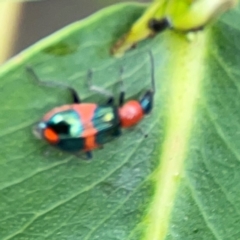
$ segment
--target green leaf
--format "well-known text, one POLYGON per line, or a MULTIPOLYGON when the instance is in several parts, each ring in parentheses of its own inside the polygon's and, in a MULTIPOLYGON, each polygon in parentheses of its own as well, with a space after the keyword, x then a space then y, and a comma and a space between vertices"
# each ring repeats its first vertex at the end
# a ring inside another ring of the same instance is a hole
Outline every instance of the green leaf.
POLYGON ((77 22, 41 41, 12 59, 0 69, 0 113, 0 154, 0 239, 26 239, 31 240, 48 239, 115 240, 208 239, 222 239, 235 240, 239 238, 239 184, 240 180, 239 123, 239 61, 239 7, 226 14, 215 24, 198 33, 193 42, 188 42, 184 35, 169 31, 142 43, 135 49, 126 53, 122 59, 115 59, 110 55, 109 50, 119 37, 124 34, 145 9, 144 5, 122 4, 104 10, 85 20, 77 22), (118 90, 115 83, 119 80, 121 66, 125 67, 123 77, 127 99, 135 99, 150 87, 150 79, 151 67, 148 54, 149 48, 153 52, 155 65, 156 91, 153 113, 149 116, 143 119, 139 126, 149 136, 145 139, 141 132, 136 129, 124 131, 121 137, 105 145, 103 150, 95 150, 93 160, 88 162, 48 147, 46 143, 36 139, 32 133, 32 127, 45 113, 53 108, 70 102, 70 96, 65 90, 39 86, 26 74, 25 67, 30 64, 42 80, 50 79, 68 84, 76 88, 83 100, 104 103, 105 98, 88 90, 86 80, 88 70, 92 68, 94 84, 113 91, 117 97, 118 90))

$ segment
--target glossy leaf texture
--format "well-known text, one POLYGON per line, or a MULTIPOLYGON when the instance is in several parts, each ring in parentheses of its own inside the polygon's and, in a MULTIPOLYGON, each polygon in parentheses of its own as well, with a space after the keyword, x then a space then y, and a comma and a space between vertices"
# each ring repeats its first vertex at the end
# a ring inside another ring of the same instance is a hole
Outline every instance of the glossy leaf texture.
POLYGON ((240 219, 238 211, 239 205, 240 160, 239 95, 239 36, 239 7, 227 13, 217 22, 196 35, 190 43, 184 35, 170 31, 165 32, 138 45, 136 49, 128 52, 120 59, 113 58, 109 52, 116 40, 126 32, 132 24, 145 11, 145 6, 136 4, 121 4, 103 10, 87 19, 75 23, 44 39, 6 63, 0 70, 0 136, 1 140, 0 151, 0 239, 62 240, 69 239, 93 240, 97 239, 114 240, 209 239, 238 240, 240 219), (68 84, 76 88, 84 101, 102 103, 106 101, 105 97, 89 91, 87 85, 87 71, 92 68, 94 84, 112 91, 117 98, 119 91, 116 83, 120 77, 120 68, 124 69, 122 76, 127 99, 136 99, 150 87, 151 67, 148 54, 149 50, 154 54, 156 90, 153 113, 139 124, 139 128, 149 135, 146 139, 138 128, 124 131, 119 138, 105 145, 104 149, 93 151, 94 157, 92 161, 85 161, 51 148, 33 136, 32 127, 47 111, 71 101, 69 94, 62 89, 50 88, 39 86, 26 74, 25 67, 30 64, 42 80, 52 80, 68 84))

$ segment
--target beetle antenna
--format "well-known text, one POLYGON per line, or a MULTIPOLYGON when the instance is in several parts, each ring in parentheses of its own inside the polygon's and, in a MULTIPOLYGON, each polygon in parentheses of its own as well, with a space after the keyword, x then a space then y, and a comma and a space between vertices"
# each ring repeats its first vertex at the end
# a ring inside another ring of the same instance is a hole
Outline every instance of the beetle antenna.
POLYGON ((155 73, 154 62, 154 58, 151 50, 150 49, 148 53, 149 53, 150 60, 151 70, 151 80, 152 90, 154 94, 155 92, 155 73))
POLYGON ((120 69, 120 77, 119 81, 120 89, 119 102, 119 106, 122 106, 124 102, 125 98, 125 92, 123 80, 123 75, 124 69, 122 66, 120 69))

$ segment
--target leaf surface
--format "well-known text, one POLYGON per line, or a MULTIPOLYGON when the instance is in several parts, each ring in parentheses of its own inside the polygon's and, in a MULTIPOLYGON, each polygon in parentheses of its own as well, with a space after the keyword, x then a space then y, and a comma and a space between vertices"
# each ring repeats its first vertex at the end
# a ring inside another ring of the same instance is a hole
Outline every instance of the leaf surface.
POLYGON ((223 16, 218 22, 197 35, 194 41, 188 42, 184 35, 169 31, 142 43, 134 50, 127 53, 123 58, 117 59, 112 57, 109 52, 112 46, 145 10, 144 5, 122 4, 104 10, 86 19, 73 24, 37 43, 11 60, 0 69, 1 108, 0 131, 0 213, 1 217, 0 232, 0 239, 59 239, 92 239, 120 240, 203 239, 238 239, 240 218, 238 211, 239 181, 239 143, 239 75, 239 7, 223 16), (106 98, 88 90, 86 81, 88 69, 93 69, 93 83, 114 92, 117 98, 119 92, 115 83, 119 80, 121 67, 124 67, 123 78, 127 99, 135 99, 150 87, 150 80, 151 67, 148 54, 149 48, 153 52, 155 68, 156 92, 153 112, 138 125, 149 136, 145 139, 141 132, 135 129, 124 131, 121 137, 105 145, 104 149, 94 151, 93 161, 87 162, 49 147, 43 142, 35 138, 32 133, 32 127, 45 113, 53 108, 70 102, 71 98, 64 90, 39 86, 26 74, 25 67, 30 64, 42 80, 53 80, 66 83, 76 88, 83 100, 87 102, 105 103, 106 98))

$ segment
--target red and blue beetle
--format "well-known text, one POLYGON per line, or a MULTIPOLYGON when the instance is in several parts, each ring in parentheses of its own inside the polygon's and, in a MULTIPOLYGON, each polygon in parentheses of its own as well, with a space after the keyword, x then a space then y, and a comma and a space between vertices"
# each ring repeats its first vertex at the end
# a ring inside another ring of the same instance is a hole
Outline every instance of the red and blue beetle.
MULTIPOLYGON (((73 99, 73 103, 57 107, 48 112, 34 128, 34 132, 39 138, 43 139, 51 145, 56 147, 63 151, 75 154, 82 152, 86 153, 88 159, 92 158, 92 154, 91 152, 93 149, 100 148, 106 143, 117 137, 121 134, 121 128, 127 128, 132 127, 139 123, 145 115, 151 112, 153 105, 153 98, 155 90, 154 73, 154 65, 152 53, 149 52, 151 67, 151 79, 152 89, 147 91, 139 100, 130 100, 124 103, 125 93, 123 89, 121 89, 118 106, 114 106, 114 98, 112 95, 108 97, 107 104, 101 105, 94 103, 82 103, 78 94, 75 89, 58 83, 48 82, 45 83, 39 80, 37 76, 31 67, 27 67, 28 73, 37 81, 42 84, 63 87, 69 90, 73 99)), ((92 85, 90 81, 91 77, 91 71, 89 71, 89 80, 88 82, 90 90, 96 91, 105 95, 107 94, 106 90, 100 88, 92 85)))

